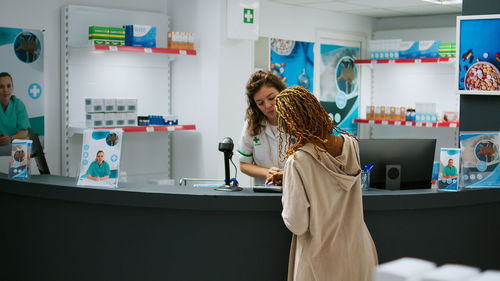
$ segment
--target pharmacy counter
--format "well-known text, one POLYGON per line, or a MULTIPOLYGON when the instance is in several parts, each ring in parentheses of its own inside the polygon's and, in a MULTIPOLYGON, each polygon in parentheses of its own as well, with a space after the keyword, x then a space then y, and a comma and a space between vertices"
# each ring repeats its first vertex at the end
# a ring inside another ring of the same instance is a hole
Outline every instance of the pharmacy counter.
MULTIPOLYGON (((286 280, 290 236, 281 219, 281 194, 267 193, 255 193, 250 189, 232 193, 216 191, 211 188, 196 188, 179 186, 165 187, 160 186, 123 184, 117 189, 105 189, 77 187, 73 178, 53 176, 37 176, 25 181, 10 180, 0 174, 0 220, 2 224, 0 252, 3 258, 0 280, 240 280, 286 280)), ((366 222, 374 239, 381 262, 404 256, 420 257, 442 263, 453 262, 499 269, 498 254, 500 250, 500 190, 481 190, 456 193, 442 193, 431 190, 401 191, 368 190, 363 196, 366 222)))

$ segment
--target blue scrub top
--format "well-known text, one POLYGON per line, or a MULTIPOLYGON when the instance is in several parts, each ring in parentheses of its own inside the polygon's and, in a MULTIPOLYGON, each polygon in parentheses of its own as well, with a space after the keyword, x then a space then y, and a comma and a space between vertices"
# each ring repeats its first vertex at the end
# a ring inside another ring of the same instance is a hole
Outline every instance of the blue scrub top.
POLYGON ((103 160, 100 167, 99 166, 97 162, 97 159, 90 164, 90 165, 86 173, 93 177, 103 177, 107 175, 110 175, 110 171, 109 164, 105 161, 103 160))
POLYGON ((0 109, 0 133, 10 136, 14 135, 20 131, 30 128, 29 118, 24 103, 19 99, 14 96, 12 96, 5 112, 0 109))
POLYGON ((457 175, 457 170, 455 166, 452 166, 451 168, 448 166, 444 167, 444 168, 442 173, 446 176, 452 177, 453 176, 457 175))

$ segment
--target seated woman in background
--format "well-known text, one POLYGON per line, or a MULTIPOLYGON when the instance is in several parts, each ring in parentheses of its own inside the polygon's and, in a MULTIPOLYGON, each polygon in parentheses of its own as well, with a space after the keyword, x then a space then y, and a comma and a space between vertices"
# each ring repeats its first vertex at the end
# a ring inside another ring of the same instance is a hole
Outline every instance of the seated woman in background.
POLYGON ((287 134, 287 138, 280 138, 279 147, 284 149, 286 162, 283 176, 282 217, 286 226, 293 234, 289 261, 288 280, 303 281, 325 280, 360 281, 372 280, 375 267, 377 263, 377 255, 374 243, 364 221, 360 180, 361 172, 357 139, 343 130, 335 126, 329 116, 314 95, 302 87, 293 86, 283 91, 276 98, 276 110, 278 118, 278 128, 282 134, 287 134), (342 134, 334 136, 334 131, 342 134))
MULTIPOLYGON (((277 128, 277 118, 275 110, 275 97, 287 87, 277 76, 270 72, 262 71, 256 71, 249 79, 246 86, 246 93, 248 106, 246 111, 245 122, 241 135, 237 151, 239 155, 240 170, 255 179, 254 184, 259 185, 264 184, 265 179, 279 173, 281 173, 285 163, 279 159, 278 143, 279 135, 277 128)), ((276 180, 274 184, 281 185, 281 180, 276 180)))
POLYGON ((26 139, 30 125, 27 112, 24 103, 13 95, 14 86, 13 85, 13 80, 10 74, 6 72, 0 72, 0 102, 2 109, 0 112, 0 155, 10 155, 11 151, 11 143, 13 139, 26 139))

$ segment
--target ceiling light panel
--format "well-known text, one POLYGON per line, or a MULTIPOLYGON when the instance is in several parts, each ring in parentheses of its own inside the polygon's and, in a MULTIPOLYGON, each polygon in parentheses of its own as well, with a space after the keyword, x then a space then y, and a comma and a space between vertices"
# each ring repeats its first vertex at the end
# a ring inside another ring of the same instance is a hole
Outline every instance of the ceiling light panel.
POLYGON ((408 7, 424 5, 428 5, 429 3, 422 2, 421 0, 344 0, 344 2, 357 5, 364 6, 382 8, 404 7, 408 7))
POLYGON ((366 8, 366 7, 354 4, 341 2, 326 2, 328 3, 323 3, 311 4, 303 5, 304 7, 308 7, 312 8, 321 9, 337 12, 340 12, 348 10, 353 10, 362 9, 366 8))

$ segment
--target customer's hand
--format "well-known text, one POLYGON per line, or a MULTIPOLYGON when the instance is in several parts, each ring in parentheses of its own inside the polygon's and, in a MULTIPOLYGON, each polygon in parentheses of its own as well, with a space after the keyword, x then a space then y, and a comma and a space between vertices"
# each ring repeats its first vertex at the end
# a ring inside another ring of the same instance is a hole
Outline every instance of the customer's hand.
POLYGON ((265 183, 267 184, 282 185, 283 171, 281 170, 268 177, 266 179, 265 183))

